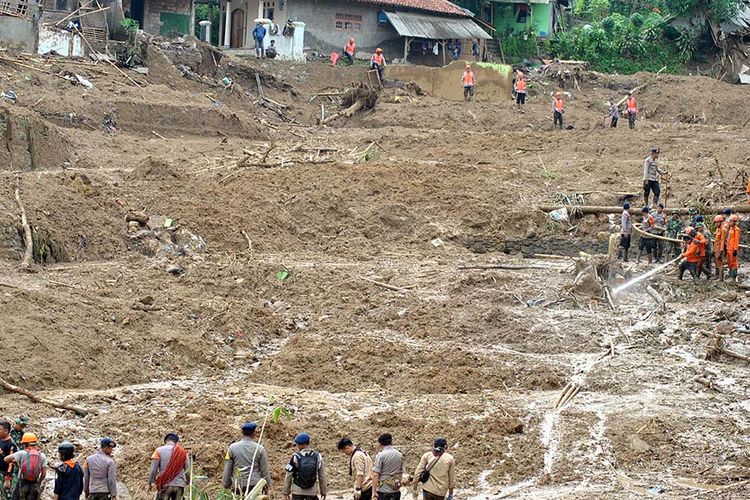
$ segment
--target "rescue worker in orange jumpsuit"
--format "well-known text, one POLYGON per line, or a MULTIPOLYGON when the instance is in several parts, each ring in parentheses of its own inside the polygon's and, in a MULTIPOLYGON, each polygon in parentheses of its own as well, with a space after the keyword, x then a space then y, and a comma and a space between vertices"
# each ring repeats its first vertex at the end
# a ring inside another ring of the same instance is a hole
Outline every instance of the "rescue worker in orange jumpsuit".
POLYGON ((474 88, 476 80, 473 70, 470 64, 466 64, 465 69, 462 75, 462 81, 464 97, 465 101, 473 100, 474 96, 474 88))
POLYGON ((694 282, 698 282, 697 266, 701 259, 700 252, 701 252, 699 244, 695 240, 696 231, 694 228, 688 227, 683 235, 683 239, 687 246, 686 250, 682 253, 682 259, 679 264, 679 278, 681 281, 686 270, 689 271, 693 278, 694 282))
POLYGON ((514 85, 514 89, 516 93, 516 102, 518 111, 523 112, 522 108, 525 103, 526 97, 527 85, 524 73, 522 71, 518 71, 517 77, 514 85))
POLYGON ((370 68, 378 71, 379 78, 381 86, 385 87, 385 82, 384 71, 386 66, 386 62, 381 48, 377 48, 371 59, 370 66, 372 67, 370 68))
POLYGON ((635 127, 638 110, 636 99, 634 93, 631 91, 627 100, 626 107, 628 118, 629 128, 634 129, 635 127))
POLYGON ((557 91, 555 94, 553 105, 553 113, 554 125, 558 125, 561 130, 563 127, 563 123, 564 103, 561 92, 557 91))
MULTIPOLYGON (((700 253, 701 259, 697 266, 697 274, 699 277, 704 270, 704 264, 706 257, 707 252, 707 248, 709 243, 708 239, 704 233, 705 227, 704 223, 701 221, 696 223, 695 229, 696 233, 694 237, 694 240, 700 249, 700 253)), ((711 277, 710 268, 706 270, 708 279, 711 277)))
POLYGON ((739 221, 739 214, 731 214, 729 229, 727 236, 727 242, 726 246, 727 252, 727 260, 729 272, 729 278, 735 281, 738 279, 738 257, 741 231, 738 225, 739 221))
POLYGON ((749 204, 750 202, 750 178, 749 176, 746 191, 748 199, 749 204))
POLYGON ((726 247, 727 231, 724 225, 724 217, 721 215, 717 215, 714 219, 715 228, 714 239, 714 245, 713 250, 714 260, 718 275, 718 280, 723 281, 724 279, 724 262, 726 259, 726 247))

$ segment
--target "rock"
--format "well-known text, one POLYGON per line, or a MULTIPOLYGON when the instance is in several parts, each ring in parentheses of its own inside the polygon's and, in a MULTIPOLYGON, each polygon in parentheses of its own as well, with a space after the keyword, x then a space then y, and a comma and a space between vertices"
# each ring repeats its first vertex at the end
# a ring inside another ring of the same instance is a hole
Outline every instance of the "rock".
POLYGON ((155 301, 153 297, 149 295, 144 297, 139 300, 140 303, 148 306, 153 305, 155 301))
POLYGON ((642 452, 648 451, 652 448, 648 443, 641 439, 635 436, 631 436, 630 445, 631 449, 635 451, 642 452))
POLYGON ((166 271, 170 274, 177 276, 181 275, 185 272, 184 271, 180 266, 175 265, 171 265, 167 266, 166 271))

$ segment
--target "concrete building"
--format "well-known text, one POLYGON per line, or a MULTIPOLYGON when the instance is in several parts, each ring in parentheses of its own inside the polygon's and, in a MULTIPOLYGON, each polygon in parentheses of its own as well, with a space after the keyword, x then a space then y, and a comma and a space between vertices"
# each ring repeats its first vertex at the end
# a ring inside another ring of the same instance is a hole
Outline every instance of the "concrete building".
POLYGON ((445 41, 452 39, 482 39, 490 37, 473 22, 471 13, 446 0, 221 0, 220 44, 226 48, 251 48, 255 46, 251 35, 255 19, 266 19, 282 28, 287 20, 305 23, 305 46, 322 52, 341 51, 349 37, 354 37, 359 51, 366 54, 372 53, 377 46, 383 48, 388 59, 408 57, 429 64, 425 59, 434 60, 434 64, 445 64, 445 41), (433 50, 434 43, 440 44, 439 54, 435 56, 433 50))
POLYGON ((195 0, 120 0, 125 16, 138 21, 142 29, 148 33, 166 35, 182 35, 194 33, 195 19, 195 0))

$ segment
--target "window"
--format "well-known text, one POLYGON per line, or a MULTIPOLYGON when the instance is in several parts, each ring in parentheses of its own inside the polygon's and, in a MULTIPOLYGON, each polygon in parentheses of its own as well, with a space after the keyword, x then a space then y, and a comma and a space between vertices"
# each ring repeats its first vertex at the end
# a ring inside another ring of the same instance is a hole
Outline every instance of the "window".
POLYGON ((348 31, 362 31, 363 24, 361 15, 345 14, 338 14, 338 12, 335 16, 335 27, 337 30, 348 31))
POLYGON ((264 18, 271 20, 274 20, 275 6, 275 1, 265 1, 267 2, 263 2, 264 16, 264 18))
POLYGON ((518 24, 525 24, 527 21, 527 19, 530 15, 530 6, 523 4, 518 4, 518 8, 517 21, 518 24))

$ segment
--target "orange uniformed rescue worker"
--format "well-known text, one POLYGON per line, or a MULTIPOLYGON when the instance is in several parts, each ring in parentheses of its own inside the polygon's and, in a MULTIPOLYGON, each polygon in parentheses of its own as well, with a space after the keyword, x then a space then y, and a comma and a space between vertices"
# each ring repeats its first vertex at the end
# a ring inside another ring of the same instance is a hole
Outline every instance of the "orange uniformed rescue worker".
POLYGON ((628 117, 629 128, 634 130, 638 111, 638 108, 635 96, 632 90, 629 94, 626 104, 626 109, 628 117))
POLYGON ((739 221, 739 214, 731 214, 729 229, 727 236, 727 242, 726 246, 727 252, 727 260, 729 272, 729 278, 737 281, 738 275, 738 257, 741 231, 738 225, 739 221))
POLYGON ((554 126, 559 124, 559 128, 562 129, 563 125, 564 101, 561 92, 557 91, 555 95, 553 103, 553 114, 554 126))
POLYGON ((726 247, 727 231, 724 225, 724 217, 721 215, 717 215, 714 219, 715 228, 713 253, 714 255, 714 260, 718 275, 718 279, 722 281, 724 280, 724 262, 726 258, 726 247))
POLYGON ((683 235, 683 239, 687 247, 682 255, 682 259, 679 264, 679 278, 681 281, 686 270, 689 271, 693 278, 694 282, 698 282, 697 266, 701 259, 700 252, 700 246, 695 240, 696 231, 693 227, 688 227, 683 235))
POLYGON ((525 77, 523 71, 518 71, 514 86, 514 89, 516 93, 516 98, 517 110, 523 112, 522 108, 525 103, 526 97, 527 85, 525 77))
POLYGON ((384 71, 386 66, 386 62, 381 48, 377 48, 371 59, 370 65, 372 69, 377 70, 381 87, 382 86, 385 86, 385 82, 384 71))
POLYGON ((703 231, 704 227, 704 223, 702 221, 696 223, 694 241, 699 246, 701 259, 697 266, 696 273, 700 277, 702 271, 705 258, 707 250, 708 241, 703 231))
POLYGON ((465 101, 473 100, 474 94, 474 88, 476 80, 473 70, 470 64, 466 64, 465 69, 462 75, 462 81, 464 97, 465 101))
POLYGON ((356 53, 356 46, 355 41, 352 36, 348 41, 343 50, 343 55, 347 60, 349 65, 354 65, 354 57, 356 53))

